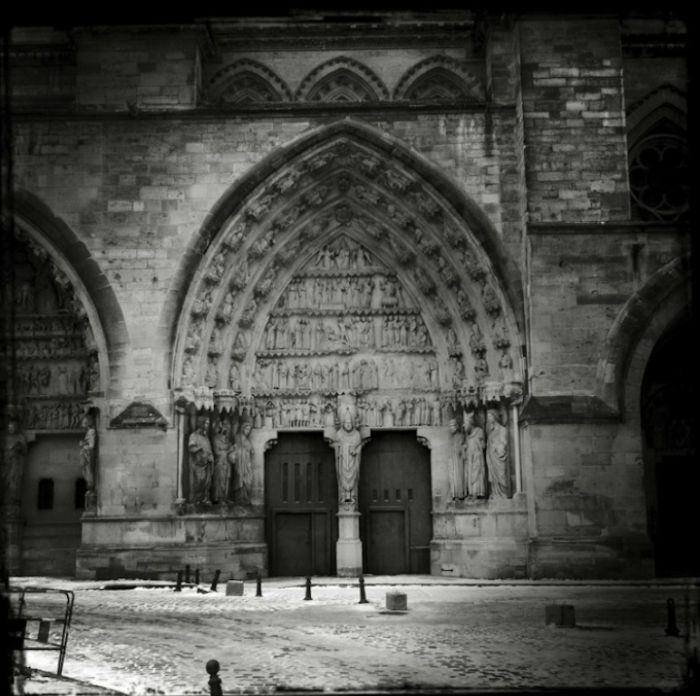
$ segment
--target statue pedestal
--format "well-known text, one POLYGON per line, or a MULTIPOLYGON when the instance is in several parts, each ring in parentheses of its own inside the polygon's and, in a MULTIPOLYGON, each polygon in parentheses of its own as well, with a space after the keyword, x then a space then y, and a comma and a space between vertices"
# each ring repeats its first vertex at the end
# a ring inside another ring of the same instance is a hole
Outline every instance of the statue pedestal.
POLYGON ((337 514, 338 520, 339 537, 336 546, 336 571, 338 576, 345 577, 356 577, 362 574, 362 544, 359 533, 359 524, 360 512, 340 510, 337 514))

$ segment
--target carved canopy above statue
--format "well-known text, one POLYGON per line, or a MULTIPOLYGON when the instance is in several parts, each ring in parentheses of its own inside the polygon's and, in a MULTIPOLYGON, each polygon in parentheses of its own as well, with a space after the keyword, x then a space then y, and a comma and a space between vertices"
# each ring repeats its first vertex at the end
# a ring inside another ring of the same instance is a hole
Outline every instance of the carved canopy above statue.
POLYGON ((266 412, 274 411, 291 424, 320 425, 325 399, 349 390, 362 398, 379 426, 383 411, 421 410, 421 424, 439 424, 437 403, 449 393, 464 398, 496 398, 518 392, 520 377, 513 348, 519 344, 515 317, 488 256, 466 222, 432 183, 397 157, 364 138, 354 137, 355 125, 307 148, 263 181, 227 221, 211 241, 185 299, 179 324, 174 359, 174 387, 199 406, 236 405, 251 399, 266 412))

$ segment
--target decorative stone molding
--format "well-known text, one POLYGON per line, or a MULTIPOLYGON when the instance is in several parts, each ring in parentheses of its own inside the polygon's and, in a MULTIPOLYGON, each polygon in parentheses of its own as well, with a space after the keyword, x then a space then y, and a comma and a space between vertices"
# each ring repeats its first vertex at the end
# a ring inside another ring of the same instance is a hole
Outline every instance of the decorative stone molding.
POLYGON ((503 397, 509 383, 519 383, 507 348, 520 344, 515 318, 490 260, 469 227, 439 190, 401 161, 355 131, 355 126, 310 146, 260 180, 211 239, 183 304, 175 349, 173 385, 197 407, 219 404, 223 390, 253 401, 251 408, 273 427, 321 428, 340 393, 354 393, 368 427, 408 427, 441 425, 443 399, 480 402, 482 381, 501 379, 503 397), (235 245, 238 265, 226 254, 235 245))
POLYGON ((615 413, 624 414, 625 377, 630 361, 630 357, 641 335, 651 323, 666 300, 676 294, 681 296, 683 302, 687 302, 687 285, 690 281, 690 260, 688 256, 681 256, 670 261, 656 271, 627 301, 618 313, 607 335, 602 356, 598 363, 596 377, 596 397, 615 413))
POLYGON ((469 71, 464 63, 447 56, 434 56, 422 60, 407 71, 398 82, 393 94, 394 101, 456 101, 461 100, 484 101, 485 97, 484 87, 480 79, 469 71))
POLYGON ((305 102, 335 102, 389 101, 390 97, 389 91, 384 84, 372 70, 362 63, 349 57, 339 56, 328 61, 316 67, 303 79, 298 88, 295 95, 296 101, 305 102))
POLYGON ((209 102, 240 105, 292 101, 292 94, 285 82, 272 70, 260 62, 246 58, 241 58, 219 70, 210 80, 205 93, 205 100, 209 102))

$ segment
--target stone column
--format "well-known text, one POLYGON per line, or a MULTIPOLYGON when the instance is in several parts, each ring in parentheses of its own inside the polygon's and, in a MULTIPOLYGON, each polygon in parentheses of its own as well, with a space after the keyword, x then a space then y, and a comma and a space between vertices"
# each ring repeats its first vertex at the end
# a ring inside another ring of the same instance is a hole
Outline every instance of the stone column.
POLYGON ((184 495, 184 454, 186 445, 185 438, 186 425, 187 421, 186 408, 184 404, 176 404, 175 410, 176 412, 176 423, 178 443, 177 446, 177 465, 176 490, 175 509, 180 515, 184 510, 186 501, 184 495))
POLYGON ((515 482, 515 495, 517 496, 523 494, 521 461, 520 440, 518 417, 518 405, 511 405, 511 415, 510 419, 513 430, 512 430, 514 446, 514 456, 515 482))

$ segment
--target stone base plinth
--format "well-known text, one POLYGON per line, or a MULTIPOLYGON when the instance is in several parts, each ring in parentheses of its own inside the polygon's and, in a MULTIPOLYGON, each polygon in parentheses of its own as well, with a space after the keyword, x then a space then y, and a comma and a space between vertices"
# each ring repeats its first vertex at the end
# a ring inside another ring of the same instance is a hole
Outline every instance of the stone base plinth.
POLYGON ((199 569, 201 578, 207 583, 218 569, 223 577, 245 579, 267 574, 267 545, 264 539, 264 518, 261 514, 242 513, 230 515, 196 515, 148 517, 106 517, 82 518, 82 542, 77 552, 76 575, 81 578, 137 578, 174 579, 178 571, 190 564, 192 571, 199 569))
POLYGON ((362 542, 357 538, 356 540, 338 540, 336 547, 336 559, 337 575, 341 577, 356 577, 362 574, 362 542))
POLYGON ((362 544, 359 533, 359 525, 360 513, 355 511, 348 511, 342 510, 337 513, 339 536, 336 546, 336 572, 339 577, 354 577, 362 574, 362 544))

